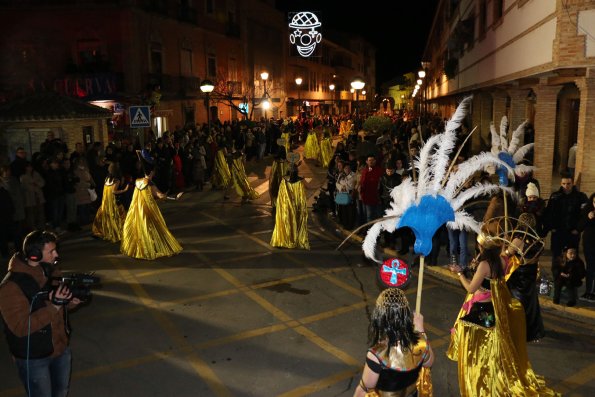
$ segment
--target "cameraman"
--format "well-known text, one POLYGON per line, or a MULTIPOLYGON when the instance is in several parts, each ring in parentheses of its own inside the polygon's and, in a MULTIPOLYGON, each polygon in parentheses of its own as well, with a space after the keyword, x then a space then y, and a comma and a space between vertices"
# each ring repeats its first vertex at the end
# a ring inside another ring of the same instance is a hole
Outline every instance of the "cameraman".
POLYGON ((0 285, 0 313, 2 317, 8 345, 18 369, 20 378, 24 385, 29 397, 46 396, 65 397, 69 389, 71 366, 71 353, 68 345, 70 332, 67 320, 67 311, 80 303, 79 298, 73 298, 67 286, 62 285, 52 289, 52 278, 60 276, 60 272, 54 265, 58 258, 56 247, 57 238, 54 234, 46 231, 34 231, 26 236, 23 245, 23 252, 15 254, 9 262, 8 273, 0 285), (70 302, 65 306, 59 301, 70 302))

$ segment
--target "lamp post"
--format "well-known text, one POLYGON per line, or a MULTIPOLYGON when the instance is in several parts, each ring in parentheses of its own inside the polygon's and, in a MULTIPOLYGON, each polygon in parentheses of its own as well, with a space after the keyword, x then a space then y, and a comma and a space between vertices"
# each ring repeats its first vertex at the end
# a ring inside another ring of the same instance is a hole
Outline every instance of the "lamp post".
POLYGON ((265 126, 269 125, 268 124, 268 121, 266 111, 270 106, 270 103, 268 99, 268 94, 266 86, 268 77, 269 77, 269 73, 266 71, 262 71, 264 72, 261 72, 260 76, 263 81, 263 97, 264 99, 262 103, 262 106, 264 110, 265 126))
POLYGON ((330 84, 329 87, 330 92, 331 90, 331 104, 332 102, 331 116, 334 112, 334 94, 335 86, 334 84, 330 84))
POLYGON ((300 98, 300 94, 302 81, 303 81, 301 77, 296 77, 295 80, 295 82, 298 87, 298 118, 301 118, 301 111, 302 107, 300 98))
POLYGON ((356 95, 356 106, 355 112, 359 117, 359 90, 360 90, 364 89, 365 83, 362 78, 358 77, 357 77, 351 82, 351 86, 354 90, 356 95))
POLYGON ((210 94, 214 89, 214 85, 210 80, 204 79, 200 86, 201 93, 202 91, 206 96, 207 119, 208 130, 208 134, 210 134, 211 130, 210 111, 210 94))
MULTIPOLYGON (((422 85, 421 84, 420 81, 424 82, 423 81, 423 79, 425 79, 427 73, 426 72, 427 67, 429 66, 429 62, 421 62, 422 67, 423 69, 418 71, 418 78, 419 76, 418 84, 422 85)), ((427 91, 428 84, 426 83, 423 88, 422 97, 424 111, 427 112, 427 94, 426 89, 427 91)))

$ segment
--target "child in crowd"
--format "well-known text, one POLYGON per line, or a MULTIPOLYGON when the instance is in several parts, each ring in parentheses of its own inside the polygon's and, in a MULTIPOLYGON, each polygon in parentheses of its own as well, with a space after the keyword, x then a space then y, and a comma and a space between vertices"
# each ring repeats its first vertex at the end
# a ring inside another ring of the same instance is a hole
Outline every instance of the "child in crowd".
POLYGON ((585 266, 583 261, 578 257, 578 253, 576 247, 568 247, 563 254, 563 258, 560 265, 552 269, 555 281, 554 282, 554 293, 553 302, 556 304, 560 304, 560 296, 562 287, 566 287, 570 297, 567 306, 571 307, 576 305, 577 297, 577 288, 582 284, 582 280, 585 276, 585 266))

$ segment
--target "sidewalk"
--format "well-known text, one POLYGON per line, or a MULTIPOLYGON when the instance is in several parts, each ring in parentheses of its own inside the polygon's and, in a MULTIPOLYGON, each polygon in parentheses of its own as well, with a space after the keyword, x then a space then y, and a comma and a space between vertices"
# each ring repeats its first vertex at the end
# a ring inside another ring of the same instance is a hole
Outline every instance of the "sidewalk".
MULTIPOLYGON (((554 304, 550 296, 539 295, 539 301, 542 312, 565 318, 573 319, 581 322, 595 325, 595 303, 585 301, 578 299, 577 306, 571 307, 566 306, 567 300, 563 291, 561 299, 561 304, 554 304)), ((447 267, 449 260, 445 249, 441 246, 438 262, 445 265, 431 266, 424 266, 424 273, 454 285, 461 286, 460 282, 457 276, 450 271, 447 267)), ((551 279, 551 253, 547 249, 540 258, 540 271, 545 272, 546 276, 551 279)), ((409 254, 401 256, 394 249, 384 248, 384 255, 387 257, 398 257, 404 259, 407 263, 412 264, 416 256, 411 250, 409 254)), ((347 237, 351 232, 345 229, 333 219, 329 217, 329 220, 335 224, 336 229, 340 231, 343 236, 347 237)), ((364 238, 356 234, 352 236, 352 240, 362 242, 364 238)), ((584 281, 578 292, 579 297, 585 292, 584 281)))

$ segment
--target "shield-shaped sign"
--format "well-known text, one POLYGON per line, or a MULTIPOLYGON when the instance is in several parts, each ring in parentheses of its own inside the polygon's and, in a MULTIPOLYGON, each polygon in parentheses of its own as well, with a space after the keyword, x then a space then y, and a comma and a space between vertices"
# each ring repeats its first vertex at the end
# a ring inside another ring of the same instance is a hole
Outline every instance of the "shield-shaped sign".
POLYGON ((383 264, 379 266, 379 277, 384 286, 389 287, 394 287, 404 289, 408 284, 410 280, 410 266, 402 260, 397 258, 389 258, 383 262, 383 264))
POLYGON ((300 155, 299 153, 291 152, 287 154, 287 159, 290 163, 295 164, 300 161, 300 155))

